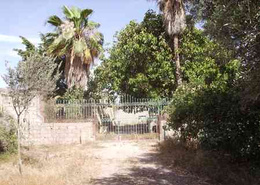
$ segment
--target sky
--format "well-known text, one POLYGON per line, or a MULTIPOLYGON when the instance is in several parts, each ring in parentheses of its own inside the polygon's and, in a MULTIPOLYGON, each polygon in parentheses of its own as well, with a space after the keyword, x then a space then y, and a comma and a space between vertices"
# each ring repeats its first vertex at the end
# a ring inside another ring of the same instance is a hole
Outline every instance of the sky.
POLYGON ((101 24, 99 31, 104 34, 105 42, 105 47, 113 42, 113 37, 117 31, 119 31, 125 27, 131 20, 142 21, 144 15, 147 10, 152 9, 158 11, 155 1, 149 0, 0 0, 0 77, 0 88, 6 87, 5 83, 2 79, 2 75, 6 73, 6 61, 8 61, 8 65, 12 67, 16 66, 20 58, 13 49, 16 48, 23 48, 19 36, 24 36, 33 43, 36 44, 40 42, 39 35, 41 33, 45 33, 49 31, 53 31, 53 27, 46 25, 46 21, 50 15, 58 15, 59 17, 63 17, 61 9, 63 5, 69 6, 75 6, 84 9, 86 8, 95 10, 90 19, 101 24))

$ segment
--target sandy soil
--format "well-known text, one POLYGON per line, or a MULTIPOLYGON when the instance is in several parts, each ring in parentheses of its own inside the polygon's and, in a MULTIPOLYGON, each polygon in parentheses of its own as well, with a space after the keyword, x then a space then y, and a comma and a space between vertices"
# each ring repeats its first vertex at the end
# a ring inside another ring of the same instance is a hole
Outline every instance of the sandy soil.
POLYGON ((100 159, 99 164, 101 168, 99 176, 91 180, 91 184, 112 185, 133 185, 131 184, 153 185, 151 184, 158 185, 162 184, 171 185, 198 185, 207 184, 207 183, 198 178, 188 174, 182 171, 177 169, 175 170, 169 169, 161 164, 159 159, 157 155, 157 149, 156 151, 157 141, 142 141, 136 142, 122 141, 120 142, 103 142, 99 144, 102 148, 95 151, 95 155, 100 159))
POLYGON ((171 184, 176 185, 198 185, 207 184, 203 180, 177 169, 170 169, 161 164, 158 157, 156 148, 157 144, 156 141, 148 140, 150 141, 113 141, 107 142, 101 141, 93 143, 89 143, 84 145, 67 146, 38 147, 25 151, 24 166, 24 172, 23 176, 20 176, 17 171, 17 167, 15 161, 11 161, 0 164, 0 185, 82 185, 89 184, 112 185, 130 185, 134 184, 151 185, 171 184))

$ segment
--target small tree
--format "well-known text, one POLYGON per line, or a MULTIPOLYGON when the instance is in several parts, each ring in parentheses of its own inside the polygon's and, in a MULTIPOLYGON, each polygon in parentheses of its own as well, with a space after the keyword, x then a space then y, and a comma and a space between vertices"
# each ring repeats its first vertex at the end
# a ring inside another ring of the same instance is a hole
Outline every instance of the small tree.
POLYGON ((24 111, 28 108, 31 102, 37 95, 44 96, 49 94, 54 91, 56 87, 56 83, 60 75, 57 71, 59 66, 55 63, 55 59, 44 55, 40 55, 37 53, 33 53, 28 57, 24 60, 19 62, 17 68, 13 68, 7 67, 7 74, 2 77, 6 83, 8 87, 8 92, 12 102, 17 118, 16 126, 17 130, 18 148, 18 161, 19 171, 21 175, 22 173, 21 147, 21 116, 24 111))

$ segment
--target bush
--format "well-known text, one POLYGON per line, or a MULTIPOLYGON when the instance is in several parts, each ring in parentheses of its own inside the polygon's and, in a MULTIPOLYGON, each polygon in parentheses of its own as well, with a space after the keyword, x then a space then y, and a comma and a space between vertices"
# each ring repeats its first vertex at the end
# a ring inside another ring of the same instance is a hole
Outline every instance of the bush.
POLYGON ((232 154, 234 158, 238 159, 260 161, 260 117, 259 108, 255 106, 251 106, 251 108, 247 110, 241 109, 239 91, 239 89, 231 88, 196 88, 189 86, 185 86, 176 91, 172 104, 169 108, 170 120, 170 125, 173 129, 177 129, 181 130, 181 137, 183 141, 193 138, 197 139, 203 148, 222 151, 232 154))
POLYGON ((0 124, 0 154, 3 153, 12 153, 16 152, 17 146, 17 142, 16 129, 12 126, 10 124, 6 125, 3 121, 0 124))

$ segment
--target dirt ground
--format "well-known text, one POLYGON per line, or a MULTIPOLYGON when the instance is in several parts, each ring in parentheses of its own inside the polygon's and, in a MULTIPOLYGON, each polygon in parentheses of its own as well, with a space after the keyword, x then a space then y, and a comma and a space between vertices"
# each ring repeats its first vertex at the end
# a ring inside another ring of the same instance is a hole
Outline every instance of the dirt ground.
POLYGON ((0 185, 83 185, 87 184, 114 185, 130 185, 134 184, 151 185, 171 184, 176 185, 206 185, 207 183, 203 180, 178 169, 170 169, 166 167, 160 161, 157 154, 157 142, 152 140, 147 141, 103 141, 81 145, 67 146, 37 147, 32 148, 24 152, 24 172, 22 177, 18 173, 15 160, 0 163, 0 185))

